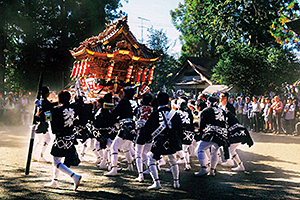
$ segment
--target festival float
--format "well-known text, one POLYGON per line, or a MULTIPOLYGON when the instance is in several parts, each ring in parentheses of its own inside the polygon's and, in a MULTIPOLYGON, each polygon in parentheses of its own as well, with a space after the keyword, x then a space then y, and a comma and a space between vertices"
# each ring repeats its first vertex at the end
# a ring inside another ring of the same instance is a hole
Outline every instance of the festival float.
POLYGON ((80 43, 80 46, 70 51, 75 60, 71 76, 72 80, 80 80, 81 88, 84 91, 90 96, 98 96, 110 92, 116 94, 120 93, 125 86, 137 86, 140 95, 150 90, 149 86, 152 82, 155 65, 154 64, 161 56, 157 52, 150 49, 144 44, 139 43, 130 30, 127 21, 127 16, 125 16, 120 19, 108 25, 104 31, 97 36, 94 36, 87 39, 80 43))

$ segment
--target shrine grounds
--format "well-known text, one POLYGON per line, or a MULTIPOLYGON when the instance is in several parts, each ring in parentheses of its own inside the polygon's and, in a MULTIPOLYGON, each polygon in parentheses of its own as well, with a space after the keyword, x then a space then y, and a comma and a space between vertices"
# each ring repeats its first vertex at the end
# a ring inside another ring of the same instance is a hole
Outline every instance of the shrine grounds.
MULTIPOLYGON (((73 185, 72 179, 61 173, 59 180, 60 185, 60 189, 47 189, 42 186, 52 180, 52 165, 48 163, 31 162, 30 175, 25 175, 25 165, 27 157, 28 146, 30 135, 30 128, 22 126, 6 126, 0 121, 0 199, 37 199, 41 200, 54 199, 116 199, 120 200, 127 199, 235 199, 300 199, 300 136, 295 136, 276 135, 261 133, 251 133, 255 144, 250 148, 245 145, 239 146, 238 151, 247 171, 243 172, 231 172, 230 169, 218 165, 216 177, 211 177, 197 178, 192 175, 200 169, 198 161, 196 157, 192 157, 192 171, 183 171, 184 165, 180 164, 180 189, 173 189, 172 184, 173 182, 171 173, 165 172, 169 165, 162 166, 162 169, 159 174, 163 188, 157 191, 149 191, 145 188, 153 183, 150 175, 145 175, 145 183, 134 182, 134 178, 137 176, 137 172, 131 172, 121 171, 117 177, 107 177, 103 176, 104 170, 100 170, 96 168, 95 164, 89 163, 82 163, 76 167, 70 167, 73 171, 83 176, 82 183, 76 192, 72 191, 73 185)), ((89 158, 92 159, 92 152, 88 151, 89 158)), ((120 166, 126 167, 125 163, 120 162, 120 166)), ((49 154, 47 159, 51 159, 49 154)))

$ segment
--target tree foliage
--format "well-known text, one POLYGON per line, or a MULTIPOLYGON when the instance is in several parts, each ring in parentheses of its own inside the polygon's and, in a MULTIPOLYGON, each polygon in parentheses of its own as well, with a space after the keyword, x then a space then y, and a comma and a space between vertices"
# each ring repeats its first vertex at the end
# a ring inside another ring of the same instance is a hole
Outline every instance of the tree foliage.
POLYGON ((220 60, 213 70, 214 73, 212 79, 216 83, 221 84, 238 86, 238 88, 246 94, 251 95, 258 95, 266 93, 264 92, 276 91, 281 84, 288 79, 291 80, 296 79, 300 71, 299 65, 295 63, 297 58, 286 49, 277 49, 273 47, 270 47, 260 50, 254 47, 250 47, 241 43, 234 43, 228 52, 223 53, 220 58, 220 60))
POLYGON ((294 2, 289 2, 291 3, 286 3, 285 6, 280 7, 280 8, 277 12, 279 17, 272 21, 271 30, 269 31, 272 36, 274 37, 276 42, 282 45, 287 44, 299 50, 300 47, 298 43, 300 37, 296 35, 290 30, 286 24, 288 22, 299 17, 299 15, 295 11, 299 10, 299 6, 298 3, 294 2))
POLYGON ((211 57, 218 57, 220 61, 214 70, 213 80, 218 83, 223 84, 233 84, 252 94, 261 92, 256 87, 262 87, 263 91, 273 88, 282 81, 290 80, 289 72, 293 72, 300 66, 294 62, 294 57, 283 48, 283 44, 288 43, 292 46, 297 46, 298 39, 289 31, 285 25, 286 21, 298 17, 296 12, 299 8, 298 3, 291 0, 261 1, 255 0, 217 0, 213 1, 207 0, 185 0, 183 4, 179 4, 177 9, 171 11, 172 20, 177 29, 181 32, 181 39, 184 43, 182 49, 182 56, 211 57), (274 54, 282 59, 271 64, 269 56, 274 54), (280 72, 280 77, 275 72, 280 72))
MULTIPOLYGON (((147 30, 149 31, 148 37, 147 44, 148 42, 148 47, 160 53, 162 56, 155 64, 155 69, 154 74, 153 81, 151 85, 152 92, 155 92, 162 91, 162 89, 168 82, 171 78, 174 72, 178 70, 179 64, 174 57, 168 55, 167 51, 169 47, 169 42, 167 37, 163 30, 156 30, 152 28, 151 28, 147 30)), ((169 91, 172 89, 170 86, 166 86, 169 91)))
POLYGON ((62 89, 62 82, 68 80, 73 59, 68 51, 74 47, 76 47, 86 38, 98 34, 105 29, 106 24, 120 15, 115 10, 121 6, 120 0, 60 0, 56 1, 48 0, 14 0, 10 1, 1 1, 0 6, 1 10, 4 11, 5 16, 0 25, 0 40, 0 50, 6 59, 0 60, 5 67, 5 79, 10 81, 17 77, 23 89, 35 89, 37 80, 41 71, 44 71, 47 75, 46 80, 46 84, 51 84, 56 86, 56 88, 62 89), (14 77, 12 77, 11 70, 15 70, 14 77))
MULTIPOLYGON (((266 47, 276 44, 273 37, 271 37, 271 29, 283 24, 288 20, 296 18, 298 16, 295 11, 299 8, 298 4, 291 0, 265 1, 233 0, 217 0, 213 1, 207 0, 185 0, 183 5, 180 3, 178 8, 170 12, 175 26, 181 33, 181 38, 184 42, 183 49, 183 53, 190 56, 209 57, 216 56, 220 49, 222 50, 227 43, 233 41, 241 42, 247 44, 255 44, 266 47)), ((285 37, 291 37, 291 34, 286 35, 286 32, 290 33, 290 31, 285 31, 285 37)))

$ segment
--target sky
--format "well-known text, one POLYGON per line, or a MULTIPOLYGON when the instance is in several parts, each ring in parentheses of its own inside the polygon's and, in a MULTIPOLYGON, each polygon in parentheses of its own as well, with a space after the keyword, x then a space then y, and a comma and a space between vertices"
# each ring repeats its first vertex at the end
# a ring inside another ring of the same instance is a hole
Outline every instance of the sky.
POLYGON ((181 42, 179 41, 179 37, 180 33, 176 29, 172 23, 170 14, 170 10, 175 10, 178 6, 179 2, 185 2, 182 0, 128 0, 128 4, 124 0, 120 0, 123 6, 121 9, 123 11, 128 15, 128 23, 130 30, 135 36, 138 40, 140 42, 146 43, 148 33, 147 28, 151 28, 153 25, 153 29, 159 30, 163 29, 163 31, 166 35, 169 41, 170 48, 168 52, 176 57, 180 57, 181 46, 181 42), (140 18, 146 19, 142 21, 140 18), (143 31, 141 26, 144 26, 143 31))

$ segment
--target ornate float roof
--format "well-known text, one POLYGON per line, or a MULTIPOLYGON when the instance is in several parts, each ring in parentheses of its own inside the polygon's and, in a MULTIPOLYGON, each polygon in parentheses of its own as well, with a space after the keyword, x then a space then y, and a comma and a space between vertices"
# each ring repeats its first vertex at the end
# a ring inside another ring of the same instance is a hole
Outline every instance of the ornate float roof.
POLYGON ((138 42, 135 37, 129 29, 127 22, 127 16, 126 16, 108 25, 104 31, 97 36, 91 37, 80 43, 80 46, 70 51, 73 57, 77 60, 82 60, 88 58, 95 58, 100 59, 104 61, 109 60, 114 60, 114 62, 120 62, 129 61, 134 64, 134 63, 138 64, 147 65, 152 63, 158 60, 161 56, 157 52, 150 49, 145 45, 138 42))
POLYGON ((145 45, 138 42, 135 37, 129 29, 127 22, 127 16, 126 16, 108 25, 104 31, 97 36, 91 37, 80 43, 80 46, 70 51, 75 60, 73 71, 75 75, 71 77, 81 76, 77 72, 86 71, 85 76, 89 73, 95 75, 95 78, 99 80, 112 80, 117 79, 118 81, 131 82, 139 77, 138 75, 140 70, 146 72, 149 67, 153 68, 152 64, 156 62, 161 56, 157 52, 150 49, 145 45), (79 69, 85 68, 83 63, 88 63, 90 67, 88 71, 79 69), (75 67, 79 65, 82 67, 75 67))

